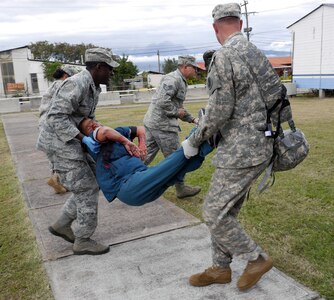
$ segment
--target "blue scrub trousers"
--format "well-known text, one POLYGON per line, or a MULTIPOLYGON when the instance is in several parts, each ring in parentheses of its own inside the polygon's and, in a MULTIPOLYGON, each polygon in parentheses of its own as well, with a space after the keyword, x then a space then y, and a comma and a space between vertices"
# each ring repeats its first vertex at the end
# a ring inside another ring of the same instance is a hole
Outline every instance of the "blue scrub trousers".
POLYGON ((204 160, 205 156, 212 152, 213 148, 206 142, 201 144, 199 150, 199 154, 189 159, 185 158, 182 147, 178 149, 166 158, 153 167, 150 167, 146 170, 137 172, 130 176, 127 181, 122 184, 117 196, 120 201, 132 206, 140 206, 153 201, 160 197, 165 191, 169 187, 178 182, 182 181, 186 173, 193 171, 199 168, 204 160))

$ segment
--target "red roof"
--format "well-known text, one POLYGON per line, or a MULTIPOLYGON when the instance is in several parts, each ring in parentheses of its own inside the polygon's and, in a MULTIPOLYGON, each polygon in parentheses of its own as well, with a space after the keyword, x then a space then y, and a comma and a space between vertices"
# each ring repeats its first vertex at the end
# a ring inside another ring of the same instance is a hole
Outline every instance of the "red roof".
POLYGON ((286 56, 288 57, 268 57, 268 58, 270 62, 274 69, 275 68, 281 68, 289 66, 291 66, 292 61, 291 56, 286 56))
POLYGON ((203 62, 197 62, 197 64, 198 68, 204 71, 206 70, 205 67, 205 63, 203 62))

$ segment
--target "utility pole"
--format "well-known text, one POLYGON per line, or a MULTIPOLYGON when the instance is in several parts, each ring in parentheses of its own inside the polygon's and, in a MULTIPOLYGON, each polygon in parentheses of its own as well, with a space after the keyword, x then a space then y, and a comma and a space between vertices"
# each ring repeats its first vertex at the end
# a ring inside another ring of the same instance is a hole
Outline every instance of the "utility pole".
POLYGON ((159 50, 157 50, 158 62, 158 70, 160 74, 160 57, 159 50))
POLYGON ((257 12, 249 12, 247 11, 247 7, 248 1, 244 0, 244 4, 240 6, 244 6, 245 8, 245 13, 242 13, 245 15, 246 21, 246 27, 244 28, 244 32, 245 32, 247 36, 247 40, 249 41, 250 37, 250 32, 252 31, 252 27, 249 27, 248 19, 248 15, 250 14, 254 14, 257 12))

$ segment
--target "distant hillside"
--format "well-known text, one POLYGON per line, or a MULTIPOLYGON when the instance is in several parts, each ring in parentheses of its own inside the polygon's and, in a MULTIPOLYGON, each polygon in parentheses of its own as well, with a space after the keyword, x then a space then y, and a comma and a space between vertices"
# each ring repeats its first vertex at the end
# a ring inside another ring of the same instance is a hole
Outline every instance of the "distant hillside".
MULTIPOLYGON (((158 58, 157 53, 152 50, 153 45, 149 45, 142 53, 138 54, 138 52, 132 54, 133 61, 139 70, 140 71, 158 71, 158 58), (141 59, 144 55, 146 57, 145 62, 141 59)), ((290 52, 286 51, 264 50, 261 51, 268 57, 282 57, 291 56, 290 52)), ((180 48, 183 46, 177 45, 182 51, 180 52, 178 51, 176 52, 171 49, 167 54, 165 49, 162 54, 160 51, 160 56, 167 56, 169 55, 174 57, 183 54, 188 54, 195 55, 185 48, 180 48)), ((199 53, 196 55, 198 61, 203 61, 202 59, 198 59, 198 57, 202 58, 202 53, 199 53)), ((160 61, 161 65, 160 70, 162 73, 162 64, 164 61, 162 58, 160 61)), ((173 45, 173 49, 177 49, 176 48, 175 44, 170 44, 173 45)), ((155 46, 159 49, 159 44, 155 46)), ((166 47, 166 44, 163 45, 166 47)))
POLYGON ((283 51, 267 50, 260 50, 267 56, 275 56, 280 57, 291 56, 291 53, 288 51, 283 51))

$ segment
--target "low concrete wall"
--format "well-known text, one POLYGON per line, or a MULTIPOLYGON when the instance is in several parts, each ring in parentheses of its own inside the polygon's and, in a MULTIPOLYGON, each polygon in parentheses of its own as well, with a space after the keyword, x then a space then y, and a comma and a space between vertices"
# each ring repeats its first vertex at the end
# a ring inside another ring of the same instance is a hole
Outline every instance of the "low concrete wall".
POLYGON ((151 100, 155 92, 155 89, 149 89, 151 90, 143 91, 136 91, 134 92, 135 96, 135 101, 140 102, 151 102, 151 100))
POLYGON ((204 85, 203 86, 201 85, 202 86, 188 87, 186 95, 186 99, 193 100, 197 99, 201 99, 205 100, 208 99, 208 95, 206 91, 206 89, 204 85))
POLYGON ((36 98, 31 98, 30 101, 30 108, 33 110, 39 109, 41 102, 42 97, 34 97, 36 98))
POLYGON ((117 91, 111 91, 107 92, 101 92, 99 96, 99 99, 98 106, 105 106, 115 104, 120 104, 120 93, 117 91))
MULTIPOLYGON (((153 96, 155 92, 155 88, 143 91, 136 90, 122 91, 116 91, 100 92, 98 106, 103 106, 124 104, 137 103, 150 103, 153 96)), ((32 110, 38 110, 41 102, 42 96, 34 96, 32 97, 10 98, 0 99, 0 113, 14 112, 18 112, 31 109, 32 110)), ((209 98, 208 97, 204 85, 199 85, 195 86, 189 86, 186 96, 186 100, 197 100, 201 99, 205 100, 209 98)))
POLYGON ((10 98, 6 99, 0 99, 0 113, 7 113, 16 112, 20 112, 20 103, 19 98, 10 98))
POLYGON ((290 82, 283 82, 283 83, 287 90, 287 95, 289 96, 293 96, 297 95, 297 89, 295 84, 290 82))
POLYGON ((123 95, 120 95, 120 103, 123 104, 127 104, 134 103, 135 99, 135 94, 127 94, 123 95))

